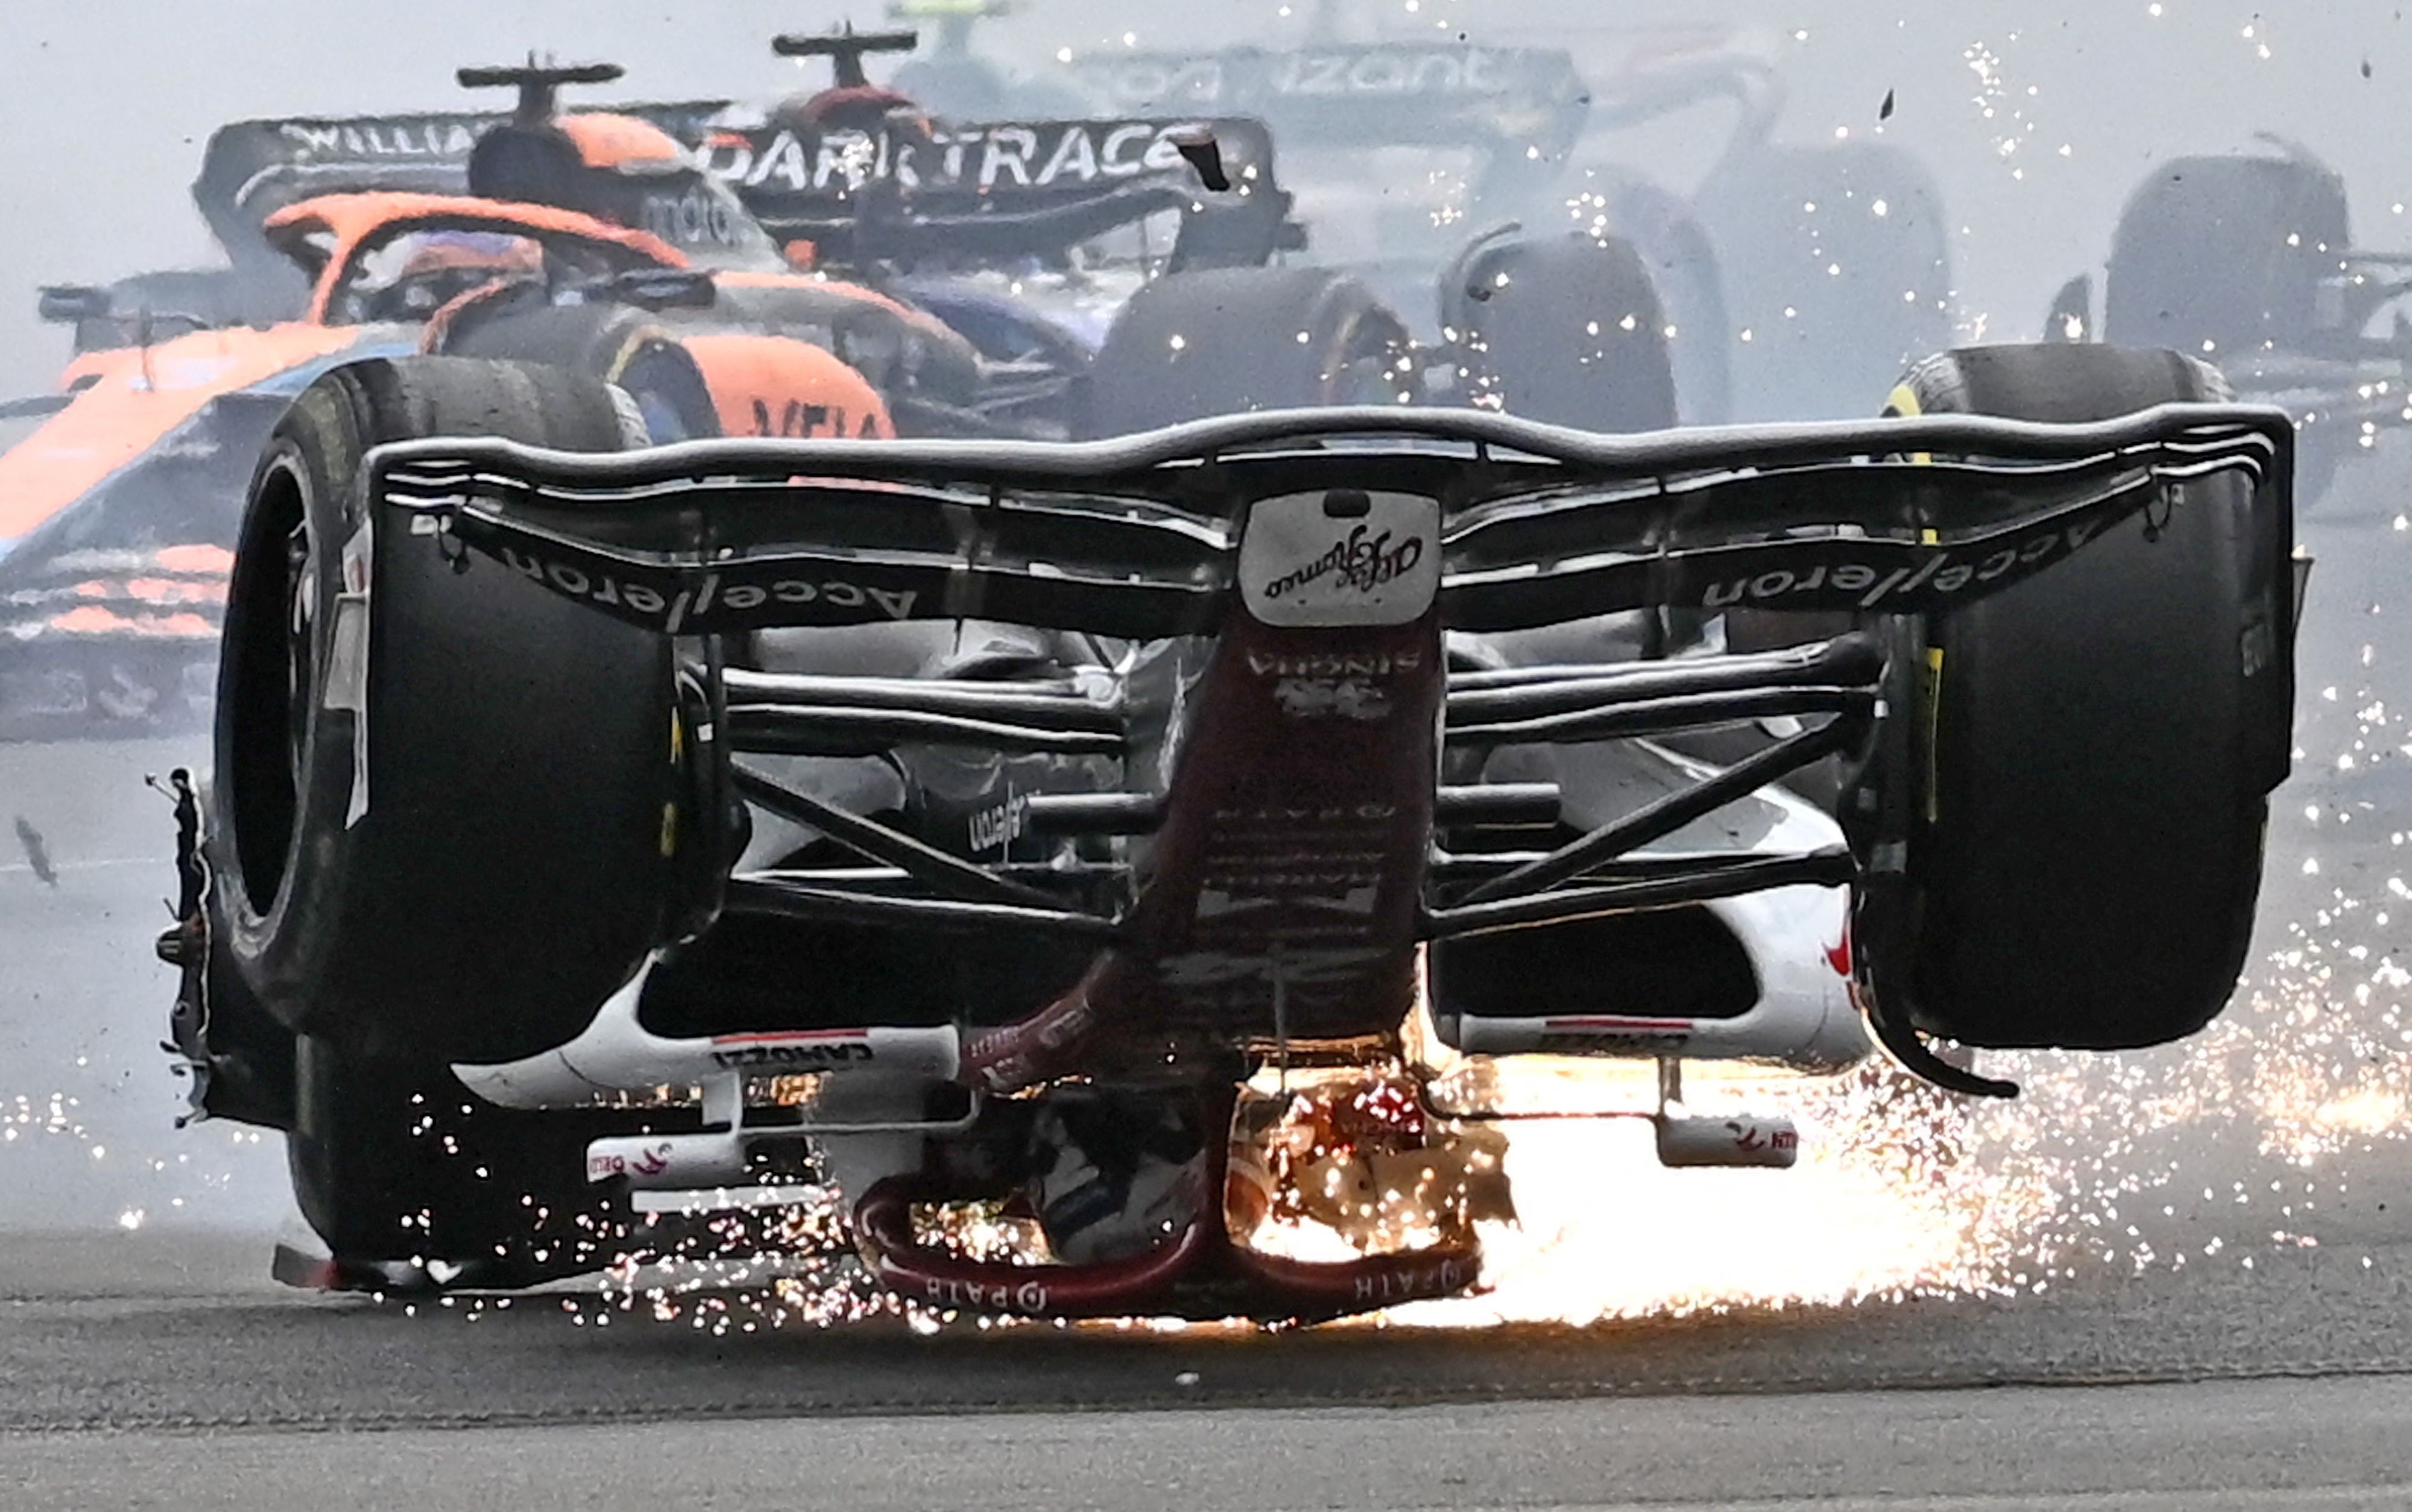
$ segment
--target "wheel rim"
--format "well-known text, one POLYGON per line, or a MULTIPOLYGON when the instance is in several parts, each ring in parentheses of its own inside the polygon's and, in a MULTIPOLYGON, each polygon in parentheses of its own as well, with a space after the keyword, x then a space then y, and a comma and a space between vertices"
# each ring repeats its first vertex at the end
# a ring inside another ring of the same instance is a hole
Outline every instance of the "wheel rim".
POLYGON ((719 435, 720 429, 708 387, 703 383, 691 357, 680 347, 649 342, 628 357, 614 380, 635 402, 653 445, 719 435))
POLYGON ((302 795, 307 790, 306 754, 318 682, 315 642, 319 608, 315 581, 317 560, 307 524, 307 482, 288 459, 277 458, 265 468, 251 504, 229 596, 224 652, 226 668, 219 714, 222 729, 220 776, 231 799, 229 835, 241 892, 258 915, 270 912, 285 882, 297 835, 302 795))
POLYGON ((316 700, 314 633, 316 611, 316 556, 306 521, 295 525, 285 541, 287 580, 285 654, 287 713, 286 725, 287 767, 295 792, 302 790, 309 711, 316 700))
POLYGON ((1333 345, 1334 358, 1324 368, 1322 404, 1332 405, 1382 405, 1411 403, 1414 397, 1402 364, 1407 361, 1408 345, 1405 332, 1376 310, 1358 311, 1344 324, 1333 345))

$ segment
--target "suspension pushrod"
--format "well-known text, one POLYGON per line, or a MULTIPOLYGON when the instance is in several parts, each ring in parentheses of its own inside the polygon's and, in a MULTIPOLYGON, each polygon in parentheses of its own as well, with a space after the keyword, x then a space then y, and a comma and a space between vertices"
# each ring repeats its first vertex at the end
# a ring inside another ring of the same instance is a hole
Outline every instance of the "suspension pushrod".
POLYGON ((979 902, 871 895, 739 876, 728 882, 725 912, 779 917, 802 920, 942 931, 995 931, 1049 934, 1110 943, 1119 933, 1115 920, 1052 906, 1044 909, 979 902))
POLYGON ((1682 875, 1512 897, 1495 902, 1429 911, 1421 930, 1426 939, 1442 939, 1565 922, 1604 916, 1668 908, 1796 885, 1842 886, 1857 879, 1857 863, 1846 848, 1834 847, 1801 855, 1768 857, 1682 875))
POLYGON ((1489 903, 1539 891, 1663 837, 1800 768, 1843 748, 1859 732, 1860 720, 1838 718, 1816 728, 1789 737, 1694 785, 1665 796, 1597 828, 1544 857, 1474 887, 1463 902, 1468 904, 1489 903))
POLYGON ((873 860, 899 868, 950 898, 1052 910, 1060 909, 1059 901, 1046 893, 997 875, 974 862, 951 855, 903 832, 788 787, 744 768, 730 767, 734 785, 744 798, 791 821, 816 829, 831 840, 873 860))

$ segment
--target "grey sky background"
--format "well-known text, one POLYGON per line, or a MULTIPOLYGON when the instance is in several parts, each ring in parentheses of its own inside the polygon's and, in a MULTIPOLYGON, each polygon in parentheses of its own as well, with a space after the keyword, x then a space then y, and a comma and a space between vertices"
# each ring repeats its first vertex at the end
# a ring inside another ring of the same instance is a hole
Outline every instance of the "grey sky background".
MULTIPOLYGON (((2241 145, 2258 129, 2297 136, 2348 172, 2362 243, 2412 247, 2412 218, 2394 208, 2412 195, 2412 32, 2393 0, 2257 5, 2245 0, 1385 0, 1357 7, 1358 25, 1583 43, 1585 33, 1608 26, 1711 21, 1772 31, 1792 95, 1782 136, 1803 141, 1873 133, 1888 90, 1898 103, 1883 136, 1916 146, 1940 177, 1958 223, 1963 316, 1972 335, 2032 335, 2053 286, 2102 256, 2121 200, 2155 157, 2241 145)), ((422 108, 450 102, 455 65, 506 59, 534 48, 625 63, 631 95, 773 96, 809 78, 766 51, 769 33, 883 22, 877 0, 391 0, 371 5, 261 0, 5 0, 0 5, 0 200, 11 210, 0 247, 0 391, 47 388, 66 345, 31 316, 34 286, 209 260, 212 251, 185 194, 202 140, 216 124, 250 115, 422 108)), ((1119 0, 1023 0, 1015 16, 984 34, 984 48, 1042 66, 1056 49, 1255 39, 1271 44, 1303 28, 1276 0, 1200 0, 1184 7, 1119 0)), ((1701 169, 1726 125, 1706 108, 1630 139, 1627 155, 1680 186, 1701 169)))

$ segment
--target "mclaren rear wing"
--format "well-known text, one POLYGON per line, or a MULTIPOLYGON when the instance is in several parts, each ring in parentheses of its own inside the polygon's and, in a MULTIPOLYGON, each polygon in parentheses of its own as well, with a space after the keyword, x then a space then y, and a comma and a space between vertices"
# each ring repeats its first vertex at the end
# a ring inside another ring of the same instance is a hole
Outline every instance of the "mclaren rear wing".
POLYGON ((1419 496, 1441 505, 1437 541, 1336 540, 1349 555, 1438 552, 1440 611, 1449 629, 1520 629, 1650 606, 1929 615, 1988 596, 2049 568, 2128 516, 2186 506, 2188 485, 2227 475, 2256 491, 2254 572, 2282 574, 2291 554, 2292 425, 2282 410, 2236 404, 2173 404, 2103 422, 2064 426, 1952 416, 1605 436, 1474 411, 1340 407, 1221 418, 1101 442, 700 441, 609 456, 541 450, 497 439, 433 437, 379 447, 365 464, 370 495, 452 550, 478 553, 610 616, 674 636, 969 616, 1142 639, 1213 631, 1234 595, 1242 529, 1257 501, 1318 491, 1419 496))

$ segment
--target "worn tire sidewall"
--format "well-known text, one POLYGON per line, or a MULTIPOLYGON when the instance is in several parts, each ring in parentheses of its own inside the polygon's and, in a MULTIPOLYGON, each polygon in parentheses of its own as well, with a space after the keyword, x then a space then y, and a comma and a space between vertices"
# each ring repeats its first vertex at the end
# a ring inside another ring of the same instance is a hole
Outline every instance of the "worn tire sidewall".
MULTIPOLYGON (((459 1061, 513 1060, 568 1040, 652 945, 674 903, 670 861, 660 853, 678 787, 672 732, 674 696, 669 642, 553 596, 499 562, 473 556, 460 574, 392 511, 373 521, 365 811, 350 824, 360 718, 325 705, 344 547, 375 508, 360 483, 360 462, 382 433, 464 423, 443 404, 483 400, 505 428, 566 426, 593 448, 627 441, 625 410, 600 386, 572 395, 559 374, 519 368, 488 389, 418 383, 400 365, 371 363, 335 372, 308 389, 278 428, 257 478, 284 470, 302 484, 317 601, 309 649, 315 670, 283 881, 264 905, 251 896, 235 789, 243 762, 264 758, 227 713, 256 668, 230 655, 222 667, 211 844, 224 946, 248 985, 286 1026, 367 1052, 404 1051, 459 1061)), ((228 620, 285 608, 230 599, 228 620)), ((499 367, 438 357, 412 360, 425 366, 499 367)), ((239 558, 235 595, 248 577, 239 558)))
POLYGON ((1085 434, 1102 438, 1234 412, 1325 405, 1344 397, 1332 391, 1348 367, 1379 352, 1404 354, 1409 345, 1405 324, 1360 281, 1333 270, 1311 268, 1242 268, 1171 274, 1141 288, 1118 317, 1091 366, 1085 434))
MULTIPOLYGON (((2252 739, 2258 686, 2239 672, 2238 645, 2256 604, 2248 484, 2226 476, 2196 480, 2155 539, 2131 517, 2048 573, 1932 624, 1928 644, 1941 656, 1939 685, 1925 688, 1920 727, 1933 732, 1924 775, 1935 822, 1916 832, 1910 864, 1924 901, 1914 987, 1922 1028, 1974 1045, 2112 1050, 2170 1041, 2197 1032, 2227 1004, 2247 948, 2261 867, 2267 782, 2252 739)), ((2069 389, 2125 384, 2125 394, 2078 396, 2070 412, 2010 418, 2075 420, 2158 404, 2227 398, 2216 373, 2177 353, 2119 354, 2109 348, 2045 347, 2026 351, 2092 353, 2130 364, 2120 376, 2072 372, 2069 389), (2155 360, 2168 362, 2164 389, 2144 370, 2155 360)), ((2054 360, 2011 349, 1976 350, 1921 363, 1905 381, 1926 412, 2003 413, 2022 407, 1975 397, 1966 364, 2054 360)))
POLYGON ((252 484, 228 605, 228 653, 220 667, 213 756, 220 779, 212 785, 209 841, 218 917, 212 929, 245 982, 277 1019, 297 1033, 324 1032, 335 1018, 334 1007, 307 991, 328 970, 326 932, 311 927, 310 915, 344 906, 338 892, 346 873, 338 856, 353 771, 353 716, 323 708, 335 595, 340 590, 340 545, 358 530, 363 508, 357 481, 363 428, 358 387, 341 381, 313 384, 277 425, 252 484), (281 477, 299 486, 302 526, 309 537, 316 605, 309 648, 314 706, 306 719, 293 799, 291 833, 281 859, 282 876, 265 907, 256 903, 248 877, 270 859, 251 849, 237 792, 243 766, 261 754, 243 748, 249 730, 234 712, 254 696, 247 679, 279 672, 234 652, 238 617, 287 612, 284 603, 261 604, 257 553, 282 545, 260 536, 280 522, 257 519, 264 491, 281 477))

